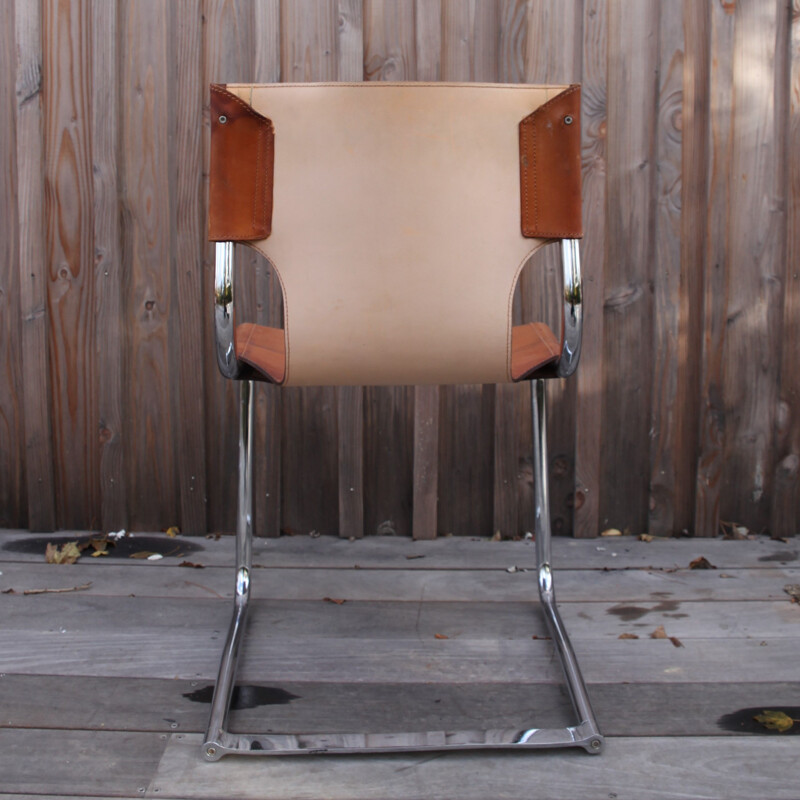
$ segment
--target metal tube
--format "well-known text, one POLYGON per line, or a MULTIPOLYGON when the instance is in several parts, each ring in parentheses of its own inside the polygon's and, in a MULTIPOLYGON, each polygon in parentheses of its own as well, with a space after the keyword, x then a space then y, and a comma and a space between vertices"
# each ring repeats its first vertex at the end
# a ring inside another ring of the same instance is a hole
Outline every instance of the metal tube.
POLYGON ((582 334, 582 325, 583 305, 579 242, 575 239, 561 239, 561 250, 564 288, 563 293, 564 304, 562 322, 562 353, 557 365, 556 373, 558 377, 567 377, 575 371, 580 357, 582 334))
POLYGON ((557 608, 551 561, 551 532, 549 507, 546 410, 545 399, 545 382, 539 378, 531 384, 535 485, 535 532, 538 585, 541 605, 565 674, 570 695, 580 723, 592 738, 590 745, 593 750, 599 752, 603 746, 603 739, 599 731, 575 654, 557 608))
POLYGON ((234 242, 216 242, 215 261, 214 323, 217 363, 224 377, 231 379, 240 378, 242 371, 242 364, 236 359, 234 338, 235 334, 234 301, 234 242))
POLYGON ((226 731, 239 653, 245 627, 250 591, 250 580, 252 549, 252 434, 253 406, 252 401, 253 381, 241 381, 240 387, 239 454, 238 468, 239 474, 236 543, 236 558, 237 564, 234 609, 224 648, 212 702, 210 718, 203 748, 204 756, 207 760, 217 760, 224 752, 228 736, 226 731))

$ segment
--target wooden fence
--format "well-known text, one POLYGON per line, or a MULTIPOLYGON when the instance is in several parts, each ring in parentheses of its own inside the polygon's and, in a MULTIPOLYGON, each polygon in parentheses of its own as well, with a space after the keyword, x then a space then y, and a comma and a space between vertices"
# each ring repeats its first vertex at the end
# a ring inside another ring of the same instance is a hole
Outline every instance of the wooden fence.
MULTIPOLYGON (((716 534, 720 518, 781 536, 796 532, 800 503, 800 0, 282 0, 0 0, 0 510, 0 526, 52 528, 157 529, 176 524, 189 534, 233 529, 236 452, 236 391, 218 375, 211 357, 212 252, 204 237, 208 86, 210 81, 421 80, 583 83, 585 334, 582 364, 575 379, 551 385, 551 494, 556 532, 590 536, 609 526, 633 532, 716 534)), ((527 386, 278 390, 262 386, 257 390, 256 531, 267 536, 283 530, 406 535, 512 535, 533 528, 527 386)), ((239 255, 249 317, 274 321, 281 310, 268 263, 244 249, 239 255)), ((517 302, 519 314, 538 315, 542 289, 557 289, 557 263, 547 253, 528 269, 517 302)))

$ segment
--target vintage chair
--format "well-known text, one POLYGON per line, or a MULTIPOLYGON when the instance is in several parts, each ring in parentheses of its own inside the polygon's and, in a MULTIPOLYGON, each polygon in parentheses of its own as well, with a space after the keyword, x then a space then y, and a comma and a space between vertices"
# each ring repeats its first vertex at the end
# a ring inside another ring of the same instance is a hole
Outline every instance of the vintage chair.
POLYGON ((581 236, 580 87, 532 85, 331 83, 211 86, 210 239, 216 242, 215 317, 217 359, 224 377, 241 381, 235 602, 203 748, 208 761, 230 754, 327 753, 578 746, 597 754, 604 746, 571 645, 556 607, 550 553, 544 378, 570 376, 577 366, 581 343, 582 297, 577 238, 581 236), (369 734, 235 734, 226 730, 238 654, 242 640, 251 582, 251 399, 253 378, 286 386, 489 383, 532 380, 538 595, 564 670, 578 722, 562 729, 483 730, 369 734), (532 254, 551 241, 560 241, 564 277, 563 320, 559 339, 543 322, 511 326, 512 297, 522 268, 532 254), (233 243, 245 242, 268 258, 281 278, 284 307, 284 329, 237 323, 234 313, 233 243))

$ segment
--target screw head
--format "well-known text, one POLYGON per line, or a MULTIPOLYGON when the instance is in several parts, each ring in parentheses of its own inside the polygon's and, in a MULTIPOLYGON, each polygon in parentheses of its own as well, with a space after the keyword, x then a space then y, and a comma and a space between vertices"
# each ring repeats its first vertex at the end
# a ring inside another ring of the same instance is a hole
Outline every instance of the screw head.
POLYGON ((209 757, 213 757, 216 753, 216 749, 213 747, 208 747, 206 751, 206 753, 209 757))
POLYGON ((591 747, 596 750, 601 748, 601 744, 600 740, 596 739, 591 741, 591 747))

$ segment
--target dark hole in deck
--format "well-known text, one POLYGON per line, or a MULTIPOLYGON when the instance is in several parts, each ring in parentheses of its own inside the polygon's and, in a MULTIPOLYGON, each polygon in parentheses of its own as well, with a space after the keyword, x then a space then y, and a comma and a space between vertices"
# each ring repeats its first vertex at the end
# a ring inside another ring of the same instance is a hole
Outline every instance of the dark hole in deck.
MULTIPOLYGON (((239 710, 250 709, 265 705, 281 705, 288 704, 295 699, 300 699, 300 697, 280 688, 250 685, 234 687, 231 705, 232 710, 239 710)), ((188 699, 194 702, 211 704, 214 686, 208 685, 192 692, 182 695, 188 699)))
POLYGON ((768 728, 753 718, 758 715, 762 715, 767 710, 771 711, 782 712, 794 720, 800 720, 800 706, 765 705, 742 709, 722 716, 717 723, 720 728, 729 732, 783 736, 800 735, 800 722, 795 722, 790 729, 784 732, 768 728))
MULTIPOLYGON (((109 555, 102 558, 129 558, 132 554, 143 551, 148 551, 166 556, 178 556, 203 551, 204 547, 184 537, 174 538, 132 534, 116 540, 113 546, 110 541, 107 550, 109 555)), ((47 544, 50 543, 59 547, 68 542, 77 541, 79 545, 87 542, 91 539, 102 539, 103 535, 99 533, 81 535, 25 536, 3 544, 3 550, 11 552, 29 554, 40 554, 44 557, 47 544)), ((84 558, 90 557, 92 549, 88 548, 84 553, 84 558)))
POLYGON ((796 561, 798 558, 798 551, 787 551, 783 552, 779 551, 759 558, 759 562, 785 562, 796 561))

